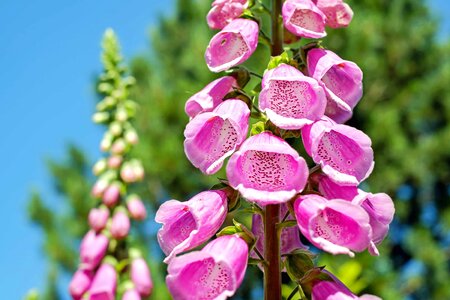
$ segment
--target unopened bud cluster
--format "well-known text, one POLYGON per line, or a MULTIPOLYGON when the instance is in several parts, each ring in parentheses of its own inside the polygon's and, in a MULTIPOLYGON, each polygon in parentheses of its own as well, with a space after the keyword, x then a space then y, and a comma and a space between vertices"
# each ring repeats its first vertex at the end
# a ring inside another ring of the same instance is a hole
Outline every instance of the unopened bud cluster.
POLYGON ((138 195, 128 193, 129 184, 142 180, 144 176, 143 164, 137 159, 131 157, 130 151, 138 142, 138 136, 132 124, 136 111, 136 103, 128 98, 130 89, 134 82, 134 77, 126 76, 119 50, 118 42, 113 32, 108 30, 105 35, 103 43, 104 52, 102 57, 105 70, 100 79, 98 90, 104 97, 97 105, 97 111, 92 118, 94 122, 104 124, 107 128, 100 145, 101 150, 105 153, 105 157, 96 162, 93 167, 93 172, 98 178, 92 188, 91 194, 96 199, 97 205, 89 211, 88 222, 91 229, 83 238, 80 248, 80 264, 71 281, 69 289, 73 299, 112 299, 135 300, 148 297, 152 291, 153 285, 148 265, 138 250, 131 247, 129 237, 132 220, 141 221, 145 219, 147 215, 145 205, 138 195))

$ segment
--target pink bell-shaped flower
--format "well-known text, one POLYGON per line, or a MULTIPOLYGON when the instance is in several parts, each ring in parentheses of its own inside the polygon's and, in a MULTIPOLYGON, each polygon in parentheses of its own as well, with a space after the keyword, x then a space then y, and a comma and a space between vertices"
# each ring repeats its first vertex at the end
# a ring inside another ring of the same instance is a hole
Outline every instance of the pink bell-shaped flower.
POLYGON ((227 212, 227 197, 225 192, 219 190, 203 191, 196 195, 188 201, 182 202, 175 200, 167 201, 161 205, 156 214, 155 221, 164 225, 158 232, 157 238, 161 248, 167 256, 164 262, 168 262, 177 254, 194 248, 202 244, 212 237, 224 222, 227 212))
POLYGON ((168 275, 166 279, 167 286, 174 300, 192 300, 199 299, 210 300, 208 299, 223 300, 232 296, 240 285, 244 277, 247 265, 248 255, 248 248, 247 243, 236 235, 228 235, 219 237, 209 243, 200 251, 196 251, 185 254, 175 258, 171 261, 168 267, 168 275))
POLYGON ((320 174, 314 177, 318 184, 318 190, 325 198, 330 199, 342 199, 350 201, 354 199, 359 193, 356 185, 340 185, 332 180, 328 176, 320 174))
POLYGON ((212 7, 207 16, 207 20, 208 26, 212 29, 222 29, 228 24, 235 19, 239 18, 243 12, 248 6, 247 0, 217 0, 212 3, 212 7))
POLYGON ((296 217, 301 233, 313 244, 320 249, 333 254, 347 254, 352 257, 355 255, 352 251, 361 252, 369 246, 372 236, 372 231, 369 222, 369 216, 365 210, 361 207, 348 201, 339 199, 328 200, 320 196, 311 194, 300 196, 294 203, 294 209, 296 217))
POLYGON ((92 270, 82 269, 78 269, 74 274, 71 281, 69 285, 69 291, 71 295, 74 300, 78 300, 81 299, 84 294, 89 288, 90 287, 93 276, 93 274, 92 270))
POLYGON ((116 239, 121 239, 125 238, 128 234, 130 229, 130 222, 129 218, 125 212, 121 210, 120 210, 116 212, 115 213, 112 219, 110 231, 111 231, 111 235, 116 239))
POLYGON ((115 296, 117 284, 117 275, 116 271, 114 267, 107 263, 103 263, 97 271, 92 283, 91 287, 89 291, 89 300, 115 300, 115 296))
POLYGON ((376 245, 380 244, 386 236, 389 229, 389 225, 392 221, 394 216, 395 210, 394 204, 391 198, 386 193, 376 193, 378 194, 367 193, 359 190, 359 195, 354 198, 352 202, 360 206, 368 213, 370 220, 370 225, 372 229, 372 238, 370 246, 368 250, 371 255, 379 255, 376 245))
POLYGON ((206 50, 205 57, 208 68, 213 72, 219 72, 227 70, 247 60, 253 53, 256 49, 258 43, 259 27, 255 21, 247 19, 235 19, 212 38, 206 50))
POLYGON ((81 242, 80 247, 80 257, 82 268, 92 270, 96 268, 101 261, 105 255, 109 244, 108 238, 104 235, 100 233, 96 234, 94 230, 90 230, 84 237, 81 242))
POLYGON ((221 168, 225 159, 230 156, 245 139, 247 134, 250 111, 248 107, 243 101, 235 99, 231 99, 225 101, 215 108, 212 112, 208 112, 198 115, 189 122, 184 132, 185 138, 184 147, 186 155, 193 165, 201 170, 204 174, 214 174, 221 168))
POLYGON ((131 217, 132 218, 136 220, 144 220, 147 216, 147 212, 144 204, 141 199, 137 196, 135 195, 131 195, 127 200, 127 208, 129 213, 131 217))
POLYGON ((328 102, 325 114, 337 122, 342 123, 346 122, 352 115, 352 111, 361 98, 363 93, 362 82, 363 74, 360 68, 353 62, 344 60, 331 51, 318 48, 308 50, 307 59, 307 66, 309 75, 317 80, 324 87, 327 97, 328 102))
POLYGON ((243 197, 250 201, 262 205, 283 203, 288 201, 296 194, 302 191, 306 184, 308 176, 308 168, 304 159, 285 141, 269 132, 263 132, 247 139, 241 146, 239 150, 232 155, 228 163, 226 171, 230 186, 239 191, 243 197))
POLYGON ((102 199, 103 203, 109 207, 111 207, 117 204, 120 198, 120 186, 116 183, 112 183, 106 188, 103 194, 102 199))
MULTIPOLYGON (((295 227, 286 227, 281 230, 280 241, 280 251, 281 255, 290 253, 295 250, 300 249, 306 249, 307 247, 301 242, 299 228, 294 226, 295 227)), ((257 239, 255 247, 264 258, 265 253, 264 248, 264 226, 262 218, 260 214, 253 214, 252 221, 252 232, 257 239)), ((287 204, 282 204, 280 208, 280 213, 281 219, 288 211, 287 204)), ((253 250, 250 255, 255 258, 259 258, 253 250)), ((295 218, 291 215, 285 220, 295 220, 295 218)))
POLYGON ((359 297, 352 293, 339 279, 329 272, 325 270, 321 271, 330 276, 332 280, 330 281, 318 281, 313 284, 311 296, 313 300, 382 300, 378 297, 373 295, 366 294, 359 297))
POLYGON ((140 295, 136 289, 129 289, 123 294, 122 299, 123 300, 141 300, 141 296, 140 295))
POLYGON ((224 76, 213 81, 206 86, 200 91, 195 94, 188 99, 185 106, 185 112, 189 117, 193 118, 199 113, 212 111, 215 108, 222 102, 224 97, 235 88, 239 87, 235 78, 231 76, 224 76))
POLYGON ((373 151, 371 147, 371 140, 365 133, 350 126, 338 124, 325 116, 322 120, 318 121, 311 125, 304 126, 302 129, 302 137, 306 152, 309 154, 316 163, 321 165, 322 171, 333 181, 342 185, 357 185, 369 176, 373 169, 374 163, 373 151))
POLYGON ((262 90, 259 97, 259 109, 266 112, 269 119, 278 127, 284 129, 300 129, 306 124, 311 124, 315 121, 320 119, 324 114, 327 101, 324 90, 315 79, 305 76, 296 68, 286 64, 282 64, 277 67, 267 71, 264 75, 262 82, 262 90))
POLYGON ((307 38, 321 38, 326 36, 325 25, 326 21, 326 17, 322 11, 310 0, 286 0, 283 5, 282 10, 283 22, 286 29, 295 35, 307 38))
POLYGON ((109 210, 105 207, 102 207, 98 208, 92 208, 89 213, 88 218, 88 222, 90 226, 94 231, 98 232, 102 230, 106 227, 107 222, 109 218, 109 210))
POLYGON ((150 271, 146 261, 142 258, 137 258, 132 261, 131 266, 131 279, 134 284, 135 288, 141 296, 146 297, 150 296, 153 289, 153 283, 150 271))
POLYGON ((314 0, 317 7, 325 14, 326 18, 326 25, 332 28, 347 27, 351 21, 353 17, 353 12, 349 5, 343 2, 343 0, 314 0))

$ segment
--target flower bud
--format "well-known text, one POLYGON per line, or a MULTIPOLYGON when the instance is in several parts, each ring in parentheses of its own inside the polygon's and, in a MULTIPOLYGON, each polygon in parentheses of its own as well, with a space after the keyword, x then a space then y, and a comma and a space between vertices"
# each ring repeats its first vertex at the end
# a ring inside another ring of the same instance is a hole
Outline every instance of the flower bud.
POLYGON ((100 124, 98 123, 103 123, 107 121, 108 121, 110 116, 108 112, 96 112, 92 117, 92 121, 95 123, 100 124))
POLYGON ((125 163, 122 167, 120 173, 121 178, 124 182, 129 183, 135 182, 137 179, 137 177, 131 164, 129 163, 125 163))
POLYGON ((97 271, 89 291, 89 300, 114 300, 116 292, 117 284, 117 274, 115 268, 111 265, 107 263, 103 263, 97 271))
POLYGON ((122 163, 123 159, 122 156, 118 155, 114 155, 110 157, 109 158, 107 164, 109 168, 114 169, 118 169, 122 163))
POLYGON ((81 243, 80 248, 80 258, 83 268, 87 269, 92 270, 98 265, 105 255, 108 247, 109 241, 107 237, 101 233, 97 234, 91 229, 84 237, 81 243))
POLYGON ((102 159, 98 161, 94 164, 92 171, 95 176, 98 176, 106 170, 107 164, 105 159, 102 159))
POLYGON ((100 147, 101 151, 105 152, 109 150, 111 147, 113 139, 113 136, 108 132, 106 132, 100 144, 100 147))
POLYGON ((123 295, 122 300, 141 300, 141 296, 140 295, 136 289, 128 289, 123 295))
POLYGON ((111 152, 114 154, 123 154, 125 151, 127 147, 127 145, 125 141, 121 138, 120 138, 115 141, 114 142, 111 147, 111 152))
POLYGON ((111 235, 116 239, 121 239, 125 238, 128 234, 130 229, 130 221, 127 215, 124 211, 120 210, 119 209, 114 215, 112 219, 111 228, 110 227, 111 235))
POLYGON ((106 188, 103 194, 102 200, 104 204, 108 206, 109 207, 114 206, 119 201, 120 197, 120 188, 119 184, 115 183, 113 183, 106 188))
POLYGON ((91 193, 95 198, 101 198, 105 190, 108 186, 108 181, 106 180, 100 179, 96 181, 96 182, 92 188, 91 193))
POLYGON ((120 122, 124 122, 127 121, 128 117, 129 117, 126 109, 122 107, 120 108, 118 108, 115 115, 116 120, 120 122))
POLYGON ((132 145, 136 145, 138 143, 139 139, 137 134, 135 130, 127 130, 125 133, 125 139, 128 143, 132 145))
POLYGON ((69 291, 73 299, 77 300, 82 298, 83 294, 89 289, 93 277, 93 273, 91 270, 83 269, 78 269, 74 274, 69 285, 69 291))
POLYGON ((112 135, 117 137, 118 136, 122 133, 123 129, 121 124, 118 122, 112 122, 109 127, 109 131, 112 135))
POLYGON ((208 26, 212 29, 222 29, 228 24, 235 19, 239 18, 248 6, 247 0, 223 0, 219 1, 215 1, 212 3, 212 7, 207 16, 207 20, 208 26))
POLYGON ((98 232, 104 229, 106 226, 109 216, 109 211, 106 207, 103 207, 99 208, 95 208, 91 209, 91 210, 88 217, 88 221, 90 226, 94 231, 98 232))
POLYGON ((138 196, 131 196, 127 201, 127 207, 130 215, 133 219, 138 220, 143 220, 146 218, 147 214, 145 206, 142 201, 138 196))
POLYGON ((131 268, 131 279, 133 282, 137 291, 138 291, 141 296, 148 297, 151 293, 153 288, 153 284, 150 271, 148 267, 147 262, 142 258, 137 258, 132 261, 131 268))

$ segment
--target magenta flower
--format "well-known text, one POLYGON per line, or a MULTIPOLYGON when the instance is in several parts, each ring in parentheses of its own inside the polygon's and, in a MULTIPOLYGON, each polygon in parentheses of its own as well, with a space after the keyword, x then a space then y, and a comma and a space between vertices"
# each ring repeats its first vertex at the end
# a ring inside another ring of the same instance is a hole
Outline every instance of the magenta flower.
POLYGON ((167 256, 164 262, 168 262, 177 254, 194 248, 205 242, 212 237, 224 222, 227 212, 227 197, 224 191, 216 190, 212 190, 199 193, 188 201, 182 202, 175 200, 166 201, 158 210, 155 217, 156 222, 163 224, 162 228, 158 232, 158 241, 162 250, 167 256))
MULTIPOLYGON (((280 251, 281 255, 290 253, 295 250, 300 249, 306 249, 307 247, 301 242, 299 228, 297 227, 286 227, 282 229, 280 239, 280 251)), ((264 256, 264 226, 262 218, 260 214, 254 214, 252 218, 252 232, 257 239, 255 246, 258 251, 264 256)), ((282 204, 280 210, 281 219, 288 211, 287 204, 282 204)), ((255 258, 259 258, 253 250, 250 255, 255 258)), ((295 218, 290 215, 286 220, 295 220, 295 218)))
POLYGON ((89 291, 89 300, 115 300, 115 296, 117 281, 117 274, 115 268, 109 264, 104 263, 98 269, 92 283, 91 287, 89 291))
POLYGON ((219 237, 208 244, 200 251, 191 252, 175 258, 170 263, 168 267, 168 275, 166 279, 167 286, 174 300, 184 300, 207 299, 223 300, 233 295, 242 282, 246 271, 248 255, 248 247, 245 241, 240 238, 236 235, 229 235, 219 237))
POLYGON ((312 300, 382 300, 379 297, 372 295, 367 294, 359 297, 352 293, 339 279, 329 272, 325 270, 321 272, 325 273, 331 277, 332 281, 318 281, 313 284, 312 291, 312 300))
POLYGON ((82 269, 78 269, 74 274, 71 281, 69 285, 69 291, 71 295, 74 300, 77 300, 81 299, 84 294, 89 288, 90 287, 93 276, 93 274, 91 270, 82 269))
POLYGON ((305 76, 296 68, 286 64, 282 64, 277 67, 266 72, 262 81, 262 90, 259 97, 259 108, 267 113, 268 118, 277 126, 283 129, 300 129, 306 124, 311 124, 315 121, 320 119, 324 114, 327 101, 324 90, 315 79, 305 76))
POLYGON ((136 196, 131 196, 127 201, 127 208, 130 215, 133 219, 138 220, 143 220, 147 217, 147 212, 144 204, 140 198, 136 196))
POLYGON ((317 7, 325 14, 326 18, 326 25, 332 28, 347 27, 351 21, 353 17, 353 12, 349 5, 345 3, 341 0, 314 0, 317 7))
POLYGON ((282 10, 283 22, 286 29, 295 35, 307 38, 321 38, 326 36, 325 27, 326 17, 322 11, 310 0, 286 0, 283 5, 282 10))
POLYGON ((320 249, 333 254, 347 254, 353 258, 354 254, 352 251, 360 252, 366 249, 369 245, 372 235, 371 227, 369 223, 369 216, 365 210, 359 206, 348 201, 339 199, 327 200, 321 196, 309 194, 299 197, 294 203, 294 209, 296 217, 301 233, 313 244, 320 249))
POLYGON ((307 152, 317 164, 320 164, 324 173, 329 176, 331 180, 342 185, 356 185, 368 177, 374 168, 373 151, 371 147, 371 141, 369 137, 361 131, 347 125, 337 124, 325 116, 322 120, 318 121, 311 125, 304 126, 302 129, 302 137, 305 148, 307 152))
POLYGON ((228 163, 226 171, 230 186, 239 191, 249 201, 256 202, 261 205, 273 204, 277 204, 286 202, 296 194, 302 191, 306 184, 308 176, 308 168, 304 159, 285 141, 269 132, 264 132, 247 139, 241 146, 239 150, 232 155, 228 163))
POLYGON ((136 290, 137 289, 128 289, 124 294, 123 293, 122 300, 141 300, 141 296, 140 295, 136 290))
POLYGON ((351 201, 360 206, 368 213, 370 220, 370 225, 372 229, 372 238, 369 250, 370 254, 378 256, 379 254, 376 245, 380 244, 386 236, 389 229, 389 225, 392 221, 394 216, 395 210, 394 204, 391 198, 386 193, 376 193, 378 194, 367 193, 359 190, 359 195, 351 201))
POLYGON ((212 7, 207 16, 207 20, 208 26, 212 29, 222 29, 228 24, 235 19, 239 18, 248 5, 247 0, 217 0, 212 3, 212 7))
POLYGON ((109 242, 108 238, 104 235, 100 233, 96 234, 94 230, 90 230, 84 237, 81 242, 80 247, 80 257, 81 263, 83 268, 91 270, 95 269, 101 261, 105 255, 108 247, 109 242))
POLYGON ((207 112, 211 111, 215 108, 222 102, 224 97, 235 88, 239 87, 235 78, 231 76, 225 76, 215 80, 210 83, 200 91, 189 98, 186 103, 185 107, 185 111, 188 116, 192 118, 198 114, 203 112, 207 112))
POLYGON ((111 228, 110 227, 111 235, 116 239, 121 239, 125 238, 128 234, 130 229, 130 222, 129 218, 125 212, 121 210, 118 210, 114 215, 112 219, 111 228))
POLYGON ((153 284, 150 271, 148 267, 147 262, 142 258, 137 258, 132 261, 131 268, 131 278, 137 291, 138 291, 140 295, 146 297, 150 296, 153 288, 153 284))
POLYGON ((199 168, 204 174, 214 174, 221 168, 225 159, 230 156, 245 139, 247 134, 250 111, 248 107, 243 101, 235 99, 230 99, 222 103, 211 112, 202 113, 191 120, 186 127, 184 134, 185 136, 184 148, 187 157, 195 167, 199 168))
POLYGON ((100 208, 92 208, 89 213, 88 218, 88 222, 90 226, 94 231, 98 232, 104 229, 106 226, 109 216, 109 211, 106 207, 102 207, 100 208))
POLYGON ((363 91, 362 86, 362 81, 363 75, 361 69, 353 62, 344 60, 331 51, 318 48, 309 50, 307 57, 307 65, 309 75, 317 80, 324 87, 328 101, 325 114, 334 120, 339 123, 343 123, 351 117, 353 108, 357 105, 362 96, 363 91))
POLYGON ((315 180, 317 181, 318 185, 318 190, 325 198, 330 199, 342 199, 350 201, 354 199, 359 193, 356 185, 351 185, 347 186, 336 183, 327 176, 322 174, 317 175, 319 176, 315 176, 315 180))
POLYGON ((247 60, 256 49, 258 42, 259 26, 255 21, 247 19, 235 19, 212 38, 206 50, 205 57, 208 68, 213 72, 218 72, 226 70, 247 60))

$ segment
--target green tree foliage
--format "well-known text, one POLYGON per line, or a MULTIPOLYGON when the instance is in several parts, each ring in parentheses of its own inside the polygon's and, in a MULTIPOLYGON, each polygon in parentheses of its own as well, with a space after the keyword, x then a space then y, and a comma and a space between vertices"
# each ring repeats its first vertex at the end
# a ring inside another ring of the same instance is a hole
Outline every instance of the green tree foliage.
MULTIPOLYGON (((372 138, 376 163, 374 172, 362 188, 375 192, 385 191, 395 199, 397 213, 390 235, 381 246, 381 257, 375 258, 360 253, 355 259, 323 255, 320 259, 356 292, 376 293, 385 299, 450 299, 448 262, 450 218, 449 196, 450 130, 450 46, 436 40, 437 24, 431 15, 424 0, 348 0, 356 15, 347 30, 330 30, 324 45, 347 59, 355 61, 364 71, 364 96, 349 124, 363 130, 372 138)), ((216 182, 215 177, 206 177, 190 165, 183 153, 183 131, 188 119, 184 112, 184 104, 187 98, 215 78, 203 62, 204 50, 212 34, 205 24, 205 16, 211 1, 201 0, 177 0, 177 12, 171 17, 163 18, 152 34, 152 52, 150 57, 137 57, 131 63, 131 72, 138 82, 132 95, 140 105, 136 125, 141 141, 133 154, 143 161, 147 179, 137 187, 154 211, 161 202, 170 198, 185 199, 203 189, 208 188, 216 182)), ((31 219, 42 228, 45 237, 43 246, 50 263, 49 292, 43 299, 58 299, 55 272, 70 274, 78 262, 77 249, 80 238, 87 229, 87 213, 93 202, 89 194, 92 178, 88 161, 78 147, 70 146, 65 161, 50 160, 48 164, 55 183, 55 187, 64 203, 58 211, 47 206, 36 192, 30 197, 29 212, 31 219)), ((165 299, 166 293, 163 282, 165 271, 154 235, 150 235, 142 226, 139 230, 142 244, 153 259, 152 269, 157 291, 151 299, 165 299)), ((257 53, 247 64, 250 69, 261 72, 267 63, 257 53)), ((250 290, 260 282, 252 277, 241 290, 240 299, 251 299, 250 290)), ((258 271, 252 267, 248 278, 258 271)), ((262 46, 257 51, 265 51, 262 46)), ((253 299, 261 298, 254 294, 253 299)))

